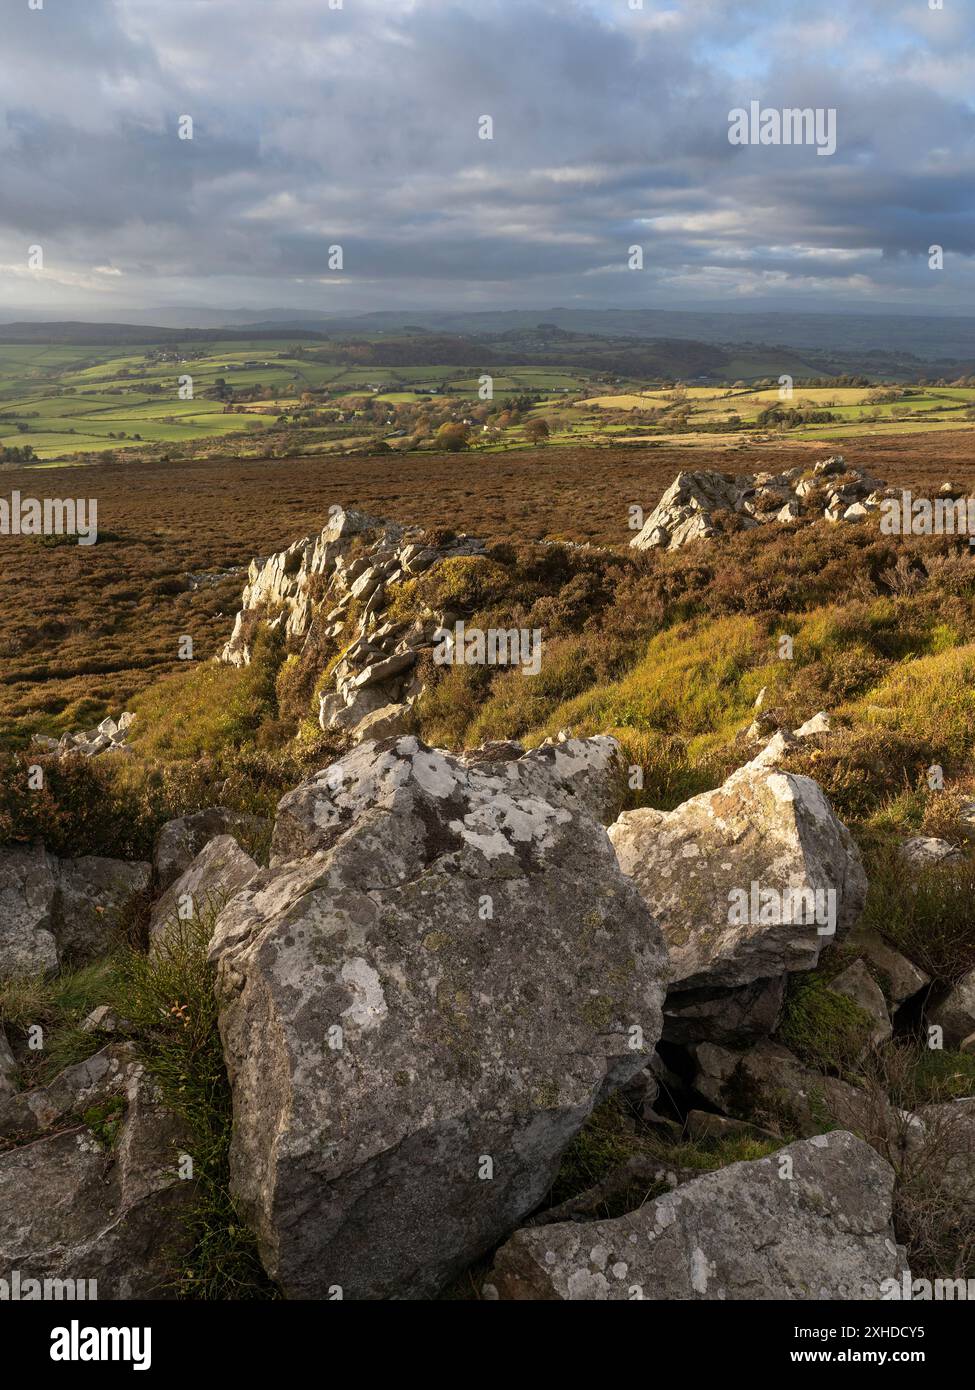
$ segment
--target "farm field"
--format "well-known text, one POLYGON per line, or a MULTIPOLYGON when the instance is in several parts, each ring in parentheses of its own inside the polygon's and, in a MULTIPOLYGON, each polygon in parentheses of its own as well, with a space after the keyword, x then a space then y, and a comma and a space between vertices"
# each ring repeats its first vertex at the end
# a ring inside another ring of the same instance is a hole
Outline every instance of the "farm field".
MULTIPOLYGON (((372 444, 408 451, 437 449, 436 430, 455 422, 464 431, 464 447, 492 453, 530 449, 535 425, 547 432, 549 446, 671 444, 725 447, 764 443, 785 435, 796 442, 855 440, 880 434, 916 434, 975 429, 975 385, 795 386, 786 400, 769 380, 708 385, 640 381, 603 370, 494 362, 482 372, 468 361, 389 366, 355 360, 361 356, 420 357, 435 350, 421 341, 344 343, 236 339, 179 346, 99 347, 0 344, 0 458, 37 465, 102 458, 277 457, 367 450, 372 444)), ((477 342, 444 345, 477 357, 477 342)))

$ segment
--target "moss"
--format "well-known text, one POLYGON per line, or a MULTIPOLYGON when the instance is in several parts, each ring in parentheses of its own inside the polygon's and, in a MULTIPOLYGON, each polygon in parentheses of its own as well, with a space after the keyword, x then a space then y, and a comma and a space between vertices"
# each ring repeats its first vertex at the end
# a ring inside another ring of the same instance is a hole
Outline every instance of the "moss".
POLYGON ((849 998, 827 989, 828 981, 818 974, 790 977, 779 1033, 780 1040, 805 1063, 818 1069, 841 1074, 853 1069, 870 1042, 874 1021, 869 1014, 849 998))
POLYGON ((113 1148, 121 1128, 125 1111, 125 1100, 120 1096, 111 1098, 102 1104, 87 1109, 82 1116, 83 1122, 89 1128, 97 1143, 107 1151, 113 1148))

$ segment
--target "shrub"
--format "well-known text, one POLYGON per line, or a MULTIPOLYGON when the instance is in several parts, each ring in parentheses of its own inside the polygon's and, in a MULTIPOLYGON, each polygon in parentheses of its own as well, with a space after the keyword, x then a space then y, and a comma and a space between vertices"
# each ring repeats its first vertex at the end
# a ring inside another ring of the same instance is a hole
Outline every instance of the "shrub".
POLYGON ((975 866, 969 858, 913 871, 895 849, 876 849, 866 860, 870 884, 862 925, 881 934, 939 983, 952 983, 975 967, 975 914, 972 907, 975 890, 975 866))

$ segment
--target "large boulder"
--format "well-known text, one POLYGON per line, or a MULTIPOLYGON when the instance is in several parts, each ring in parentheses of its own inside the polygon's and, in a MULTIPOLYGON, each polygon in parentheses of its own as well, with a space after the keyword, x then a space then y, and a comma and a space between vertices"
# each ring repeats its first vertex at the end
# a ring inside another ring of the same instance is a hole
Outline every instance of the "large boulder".
POLYGON ((55 970, 59 964, 55 932, 55 911, 57 892, 57 862, 40 846, 15 846, 0 847, 0 975, 28 976, 55 970))
POLYGON ((893 1170, 874 1150, 848 1132, 837 1131, 789 1146, 764 1159, 734 1164, 686 1183, 616 1220, 565 1223, 521 1230, 499 1251, 485 1293, 501 1299, 630 1301, 636 1299, 696 1301, 817 1300, 877 1300, 885 1279, 901 1279, 906 1268, 905 1250, 898 1246, 892 1223, 893 1170))
POLYGON ((646 808, 624 812, 608 831, 623 871, 634 879, 665 935, 671 956, 674 982, 684 989, 734 987, 787 972, 814 968, 823 947, 858 918, 865 900, 867 883, 858 850, 847 828, 837 819, 818 785, 809 778, 762 768, 745 768, 732 775, 719 789, 694 797, 669 813, 646 808))
POLYGON ((61 963, 82 964, 106 953, 147 898, 152 878, 152 866, 148 863, 124 861, 110 858, 86 856, 60 862, 58 870, 58 891, 56 933, 61 963))
POLYGON ((942 1028, 944 1046, 957 1049, 975 1030, 975 970, 971 970, 956 983, 928 1012, 928 1022, 942 1028))
POLYGON ((209 842, 219 836, 231 835, 238 840, 262 835, 267 829, 267 822, 264 818, 235 812, 226 807, 216 806, 180 817, 166 823, 158 833, 154 854, 154 866, 158 891, 162 892, 184 873, 209 842))
POLYGON ((149 924, 150 939, 154 940, 165 934, 170 924, 219 910, 258 873, 258 865, 241 848, 231 835, 221 835, 209 841, 181 876, 175 880, 152 907, 149 924))
POLYGON ((659 932, 634 885, 621 874, 605 832, 587 813, 582 793, 561 780, 554 754, 499 762, 457 759, 405 737, 359 748, 282 799, 275 828, 273 865, 222 910, 213 937, 222 1040, 233 1093, 232 1187, 255 1228, 267 1270, 290 1297, 322 1298, 336 1284, 351 1298, 420 1298, 431 1295, 508 1233, 545 1196, 562 1152, 597 1102, 644 1067, 659 1035, 666 954, 659 932))
POLYGON ((87 1286, 81 1297, 115 1300, 172 1297, 172 1279, 186 1253, 189 1237, 181 1219, 193 1198, 193 1182, 180 1177, 179 1154, 186 1140, 138 1066, 126 1076, 124 1095, 126 1109, 120 1132, 106 1149, 106 1138, 81 1124, 0 1153, 0 1270, 18 1271, 22 1290, 28 1280, 84 1280, 87 1286))

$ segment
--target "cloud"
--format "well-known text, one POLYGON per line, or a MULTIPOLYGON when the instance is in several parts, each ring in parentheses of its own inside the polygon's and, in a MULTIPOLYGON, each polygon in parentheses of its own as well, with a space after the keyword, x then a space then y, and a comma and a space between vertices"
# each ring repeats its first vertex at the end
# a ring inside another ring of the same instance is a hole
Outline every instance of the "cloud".
POLYGON ((40 308, 70 303, 261 305, 350 310, 393 306, 580 302, 687 304, 731 295, 818 307, 958 307, 975 287, 975 57, 963 38, 975 17, 975 0, 932 11, 919 1, 863 0, 842 10, 822 0, 646 0, 641 11, 620 0, 345 0, 340 10, 316 0, 46 0, 42 11, 7 5, 0 26, 6 62, 0 101, 0 263, 25 265, 28 245, 43 245, 47 270, 29 277, 0 268, 0 305, 40 308), (727 113, 753 100, 765 106, 835 107, 838 152, 822 159, 809 147, 731 146, 727 113), (645 271, 619 274, 635 241, 645 245, 645 271), (928 270, 928 246, 945 246, 945 271, 928 270), (328 273, 328 246, 343 245, 344 271, 328 273), (493 118, 493 140, 477 138, 485 114, 493 118), (184 116, 193 117, 193 139, 179 138, 184 116))

